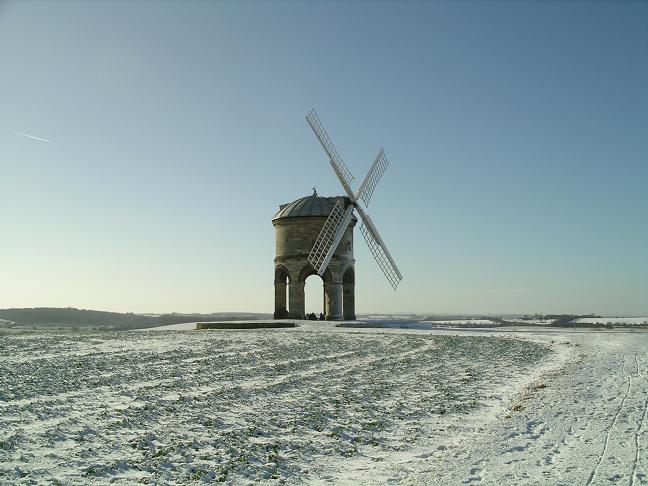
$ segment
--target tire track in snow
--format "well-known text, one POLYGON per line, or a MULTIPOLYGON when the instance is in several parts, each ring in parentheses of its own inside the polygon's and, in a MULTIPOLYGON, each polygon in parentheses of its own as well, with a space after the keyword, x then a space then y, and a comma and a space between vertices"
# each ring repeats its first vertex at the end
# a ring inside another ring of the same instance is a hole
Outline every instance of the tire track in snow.
POLYGON ((607 429, 602 451, 592 472, 585 485, 586 486, 590 485, 595 477, 602 462, 607 452, 610 436, 613 428, 624 406, 626 400, 630 392, 632 380, 630 375, 626 370, 626 353, 622 357, 622 373, 627 379, 627 387, 621 403, 607 429))
MULTIPOLYGON (((636 452, 634 460, 630 484, 632 486, 635 484, 635 478, 637 478, 637 468, 640 462, 639 451, 640 451, 639 442, 639 437, 641 433, 644 426, 646 416, 648 409, 648 398, 646 398, 643 409, 643 413, 641 418, 638 422, 638 426, 636 431, 634 435, 635 441, 636 452)), ((635 359, 637 374, 639 377, 643 377, 646 375, 639 372, 639 366, 638 355, 635 355, 635 359)))

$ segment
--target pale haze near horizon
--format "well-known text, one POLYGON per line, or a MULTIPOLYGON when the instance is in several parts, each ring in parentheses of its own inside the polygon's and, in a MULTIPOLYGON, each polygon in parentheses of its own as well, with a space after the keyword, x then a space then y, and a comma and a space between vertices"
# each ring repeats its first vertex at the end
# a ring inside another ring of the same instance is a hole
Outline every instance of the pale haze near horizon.
MULTIPOLYGON (((606 315, 648 315, 648 46, 648 5, 644 2, 307 2, 10 2, 0 2, 0 168, 2 177, 0 243, 0 308, 46 306, 141 312, 273 312, 274 211, 282 204, 310 194, 314 185, 323 196, 343 193, 303 115, 314 105, 352 173, 360 181, 382 145, 391 163, 375 192, 369 211, 405 277, 395 293, 387 283, 355 228, 356 310, 361 313, 435 312, 440 313, 598 313, 606 315)), ((321 288, 308 279, 307 311, 321 311, 321 288)))

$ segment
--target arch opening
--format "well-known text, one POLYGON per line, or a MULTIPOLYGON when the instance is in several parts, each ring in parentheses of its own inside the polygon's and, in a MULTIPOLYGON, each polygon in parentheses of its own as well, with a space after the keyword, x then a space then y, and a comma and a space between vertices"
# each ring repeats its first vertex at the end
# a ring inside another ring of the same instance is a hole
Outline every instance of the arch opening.
POLYGON ((275 287, 275 304, 274 319, 284 319, 288 318, 288 305, 287 290, 290 280, 289 273, 285 267, 281 266, 277 266, 275 269, 274 283, 275 287))
POLYGON ((304 295, 305 293, 305 318, 307 319, 311 318, 320 319, 324 317, 326 296, 324 286, 324 281, 317 273, 313 273, 305 279, 304 295))

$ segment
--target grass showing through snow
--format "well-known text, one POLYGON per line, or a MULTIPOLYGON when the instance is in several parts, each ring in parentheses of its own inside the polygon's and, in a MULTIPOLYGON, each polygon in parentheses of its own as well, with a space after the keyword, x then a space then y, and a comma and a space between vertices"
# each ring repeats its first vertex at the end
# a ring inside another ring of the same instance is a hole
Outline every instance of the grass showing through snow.
POLYGON ((422 437, 437 433, 443 417, 468 414, 486 404, 494 390, 523 373, 549 353, 549 349, 541 344, 509 338, 494 337, 359 333, 310 333, 287 331, 124 332, 58 332, 0 335, 0 480, 13 482, 50 481, 68 484, 107 483, 118 478, 145 483, 188 483, 195 480, 236 482, 278 478, 289 480, 320 476, 320 458, 348 458, 368 450, 395 451, 406 449, 422 437))

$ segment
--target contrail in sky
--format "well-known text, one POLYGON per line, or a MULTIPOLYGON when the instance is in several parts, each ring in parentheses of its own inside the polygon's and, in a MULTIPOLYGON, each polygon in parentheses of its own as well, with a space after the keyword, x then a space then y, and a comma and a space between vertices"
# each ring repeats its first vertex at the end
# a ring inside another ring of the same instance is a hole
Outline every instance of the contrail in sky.
POLYGON ((10 131, 16 134, 20 135, 33 139, 49 143, 52 143, 52 141, 34 136, 29 134, 17 131, 11 130, 10 131))

